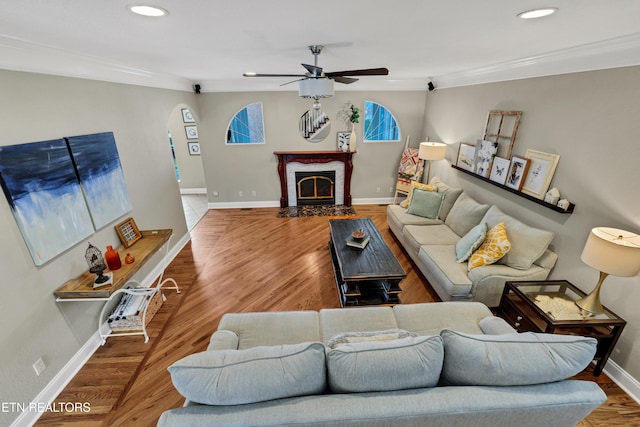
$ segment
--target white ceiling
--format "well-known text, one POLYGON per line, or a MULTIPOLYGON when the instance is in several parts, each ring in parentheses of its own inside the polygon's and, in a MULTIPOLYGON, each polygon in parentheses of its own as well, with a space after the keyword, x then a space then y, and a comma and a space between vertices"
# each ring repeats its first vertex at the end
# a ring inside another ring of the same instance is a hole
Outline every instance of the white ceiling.
POLYGON ((0 68, 191 91, 193 83, 200 83, 204 92, 283 90, 297 91, 297 85, 279 86, 291 78, 242 78, 242 72, 303 74, 301 62, 314 64, 307 45, 322 44, 327 46, 319 58, 319 64, 326 72, 387 66, 390 76, 363 77, 352 85, 335 84, 336 90, 422 90, 431 79, 439 88, 536 76, 640 64, 640 0, 331 0, 315 1, 291 0, 152 0, 148 3, 168 10, 170 15, 160 18, 140 17, 128 11, 126 4, 145 0, 0 0, 0 68), (558 13, 546 18, 525 21, 516 17, 517 13, 542 6, 559 7, 558 13))

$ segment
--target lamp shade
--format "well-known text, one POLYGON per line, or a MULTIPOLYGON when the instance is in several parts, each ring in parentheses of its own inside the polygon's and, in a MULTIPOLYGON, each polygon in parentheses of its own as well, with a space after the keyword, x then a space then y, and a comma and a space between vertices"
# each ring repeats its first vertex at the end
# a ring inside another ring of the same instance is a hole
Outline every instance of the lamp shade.
POLYGON ((591 230, 581 256, 581 260, 591 267, 601 272, 615 276, 630 277, 637 276, 640 272, 640 236, 630 232, 614 228, 600 227, 596 227, 591 230))
POLYGON ((441 160, 445 158, 447 144, 442 143, 438 142, 421 142, 419 150, 419 158, 423 160, 441 160))
POLYGON ((299 96, 305 98, 322 98, 334 96, 334 80, 327 78, 307 78, 299 81, 299 96))

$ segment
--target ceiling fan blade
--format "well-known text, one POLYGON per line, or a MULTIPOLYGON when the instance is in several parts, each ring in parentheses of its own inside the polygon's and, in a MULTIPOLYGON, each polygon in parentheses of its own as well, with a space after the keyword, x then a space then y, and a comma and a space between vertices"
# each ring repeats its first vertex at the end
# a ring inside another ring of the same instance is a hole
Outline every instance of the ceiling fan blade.
POLYGON ((304 64, 300 64, 313 76, 321 76, 323 71, 322 67, 319 67, 314 65, 304 64))
POLYGON ((355 82, 359 80, 360 79, 355 78, 339 76, 334 76, 332 77, 328 77, 330 78, 337 82, 345 84, 350 84, 355 82))
POLYGON ((307 77, 306 75, 294 74, 269 74, 249 73, 244 73, 243 76, 248 77, 307 77))
POLYGON ((390 71, 386 68, 371 68, 373 69, 351 70, 336 72, 331 72, 325 73, 326 77, 343 76, 360 76, 383 75, 388 75, 390 71))

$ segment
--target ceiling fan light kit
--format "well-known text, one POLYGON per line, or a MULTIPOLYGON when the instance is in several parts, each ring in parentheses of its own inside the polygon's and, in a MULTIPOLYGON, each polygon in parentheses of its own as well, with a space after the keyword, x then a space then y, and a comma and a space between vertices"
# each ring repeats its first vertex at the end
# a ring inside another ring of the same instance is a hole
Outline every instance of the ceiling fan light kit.
POLYGON ((334 84, 333 80, 326 78, 312 78, 299 81, 299 96, 303 98, 313 98, 313 99, 330 97, 334 95, 334 84))

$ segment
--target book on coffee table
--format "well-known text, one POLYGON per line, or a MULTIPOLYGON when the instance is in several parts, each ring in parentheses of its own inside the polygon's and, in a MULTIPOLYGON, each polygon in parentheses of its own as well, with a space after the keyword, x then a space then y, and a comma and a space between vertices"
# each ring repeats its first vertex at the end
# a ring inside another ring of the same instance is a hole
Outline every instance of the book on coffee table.
POLYGON ((347 238, 346 241, 347 246, 356 247, 354 248, 364 249, 368 243, 370 239, 370 238, 369 234, 362 239, 357 239, 357 240, 352 237, 347 238))

